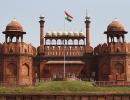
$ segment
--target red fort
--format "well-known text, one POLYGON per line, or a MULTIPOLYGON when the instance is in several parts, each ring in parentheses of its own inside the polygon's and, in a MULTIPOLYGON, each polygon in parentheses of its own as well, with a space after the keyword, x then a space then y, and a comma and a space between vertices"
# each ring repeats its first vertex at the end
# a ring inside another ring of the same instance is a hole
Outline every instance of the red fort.
POLYGON ((62 79, 65 77, 74 77, 82 80, 111 81, 130 81, 130 43, 125 42, 125 35, 127 32, 124 27, 119 21, 115 20, 110 23, 104 33, 107 37, 107 42, 100 44, 94 48, 90 45, 90 18, 86 16, 85 21, 86 29, 85 33, 81 32, 45 32, 44 26, 45 22, 44 17, 41 16, 39 21, 40 27, 40 44, 38 48, 34 47, 30 44, 28 44, 23 41, 23 36, 27 33, 23 31, 23 27, 16 20, 12 20, 6 27, 3 33, 5 36, 5 42, 0 44, 0 82, 6 82, 7 84, 30 85, 34 84, 36 81, 49 80, 58 79, 62 79))

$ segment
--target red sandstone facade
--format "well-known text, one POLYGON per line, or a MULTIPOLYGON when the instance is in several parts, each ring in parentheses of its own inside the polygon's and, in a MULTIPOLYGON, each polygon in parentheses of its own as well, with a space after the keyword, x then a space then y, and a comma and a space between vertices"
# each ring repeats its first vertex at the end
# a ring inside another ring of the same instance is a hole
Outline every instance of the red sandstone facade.
POLYGON ((123 25, 117 21, 112 21, 112 23, 108 25, 107 30, 103 33, 107 35, 107 43, 99 44, 97 47, 93 48, 90 45, 90 40, 89 36, 90 32, 90 18, 87 16, 85 21, 86 27, 86 35, 84 36, 83 32, 46 32, 45 34, 44 27, 44 17, 40 17, 40 45, 37 49, 30 44, 26 44, 23 40, 23 35, 27 33, 23 31, 22 26, 15 20, 11 21, 7 26, 3 34, 5 34, 5 42, 2 44, 0 44, 0 69, 1 67, 0 74, 0 82, 7 82, 7 84, 30 85, 31 85, 37 81, 53 79, 62 79, 65 77, 74 77, 79 78, 83 80, 87 80, 108 81, 130 81, 130 43, 125 42, 125 36, 126 32, 123 25))

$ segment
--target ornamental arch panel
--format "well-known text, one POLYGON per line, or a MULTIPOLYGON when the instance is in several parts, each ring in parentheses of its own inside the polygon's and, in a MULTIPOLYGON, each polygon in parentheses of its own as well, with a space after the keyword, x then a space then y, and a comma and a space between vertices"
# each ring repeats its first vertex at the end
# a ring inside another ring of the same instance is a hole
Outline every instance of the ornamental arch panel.
POLYGON ((86 42, 82 39, 79 40, 79 45, 84 45, 85 43, 86 42))
POLYGON ((10 77, 16 77, 17 73, 17 68, 16 64, 12 63, 11 63, 7 65, 6 71, 6 75, 10 77))
POLYGON ((119 63, 117 63, 116 62, 115 67, 116 74, 120 74, 124 73, 124 68, 123 64, 119 63))
POLYGON ((17 65, 13 63, 9 63, 6 68, 6 74, 5 72, 6 80, 9 84, 15 84, 17 80, 17 65))
POLYGON ((26 63, 22 65, 21 72, 22 76, 29 76, 29 68, 28 63, 27 65, 26 63))

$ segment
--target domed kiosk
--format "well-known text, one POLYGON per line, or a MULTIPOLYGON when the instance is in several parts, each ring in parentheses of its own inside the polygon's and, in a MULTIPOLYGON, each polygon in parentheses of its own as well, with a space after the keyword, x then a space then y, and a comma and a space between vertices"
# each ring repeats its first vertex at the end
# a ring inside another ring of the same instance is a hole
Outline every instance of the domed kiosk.
POLYGON ((109 81, 114 81, 116 82, 115 85, 121 84, 121 82, 123 82, 130 81, 130 70, 129 66, 130 62, 129 56, 130 50, 130 44, 126 41, 125 40, 125 34, 127 34, 127 30, 126 32, 124 25, 120 22, 116 20, 114 20, 107 26, 107 30, 103 33, 107 35, 107 43, 100 44, 96 47, 94 49, 95 56, 97 56, 98 64, 97 62, 98 70, 98 81, 106 81, 105 85, 106 84, 109 84, 109 81))
MULTIPOLYGON (((26 44, 28 43, 23 42, 23 35, 27 33, 23 31, 23 28, 20 23, 13 19, 6 27, 4 32, 2 33, 5 34, 5 41, 2 45, 2 51, 1 55, 3 59, 2 61, 3 61, 0 68, 1 68, 2 71, 3 69, 3 73, 0 74, 2 77, 0 80, 1 81, 9 85, 32 85, 33 83, 32 77, 33 69, 33 55, 34 57, 36 53, 36 49, 30 44, 26 44), (16 41, 15 39, 16 37, 16 41), (21 37, 21 41, 20 39, 21 37)), ((0 60, 1 62, 1 58, 0 60)))
POLYGON ((107 34, 107 41, 109 44, 109 38, 111 38, 111 42, 115 42, 114 37, 118 38, 117 39, 117 42, 121 42, 121 36, 122 38, 122 42, 126 41, 125 40, 124 34, 128 33, 127 32, 126 30, 125 32, 125 29, 122 23, 121 23, 117 20, 116 19, 114 20, 108 25, 107 29, 108 30, 103 33, 106 34, 107 34))
POLYGON ((24 32, 22 27, 20 23, 15 20, 17 19, 13 19, 6 27, 5 31, 2 33, 5 34, 5 38, 6 44, 8 42, 12 42, 14 41, 12 41, 14 37, 16 37, 16 41, 15 42, 19 42, 19 37, 21 37, 21 42, 23 42, 23 34, 26 34, 26 32, 24 32), (9 36, 9 40, 8 38, 9 36))

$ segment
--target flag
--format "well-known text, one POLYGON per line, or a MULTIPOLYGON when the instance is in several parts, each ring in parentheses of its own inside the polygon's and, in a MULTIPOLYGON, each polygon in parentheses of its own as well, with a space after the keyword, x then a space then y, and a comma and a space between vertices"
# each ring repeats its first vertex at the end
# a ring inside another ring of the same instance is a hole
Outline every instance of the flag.
POLYGON ((70 22, 73 20, 73 17, 65 11, 64 10, 65 19, 70 22))

